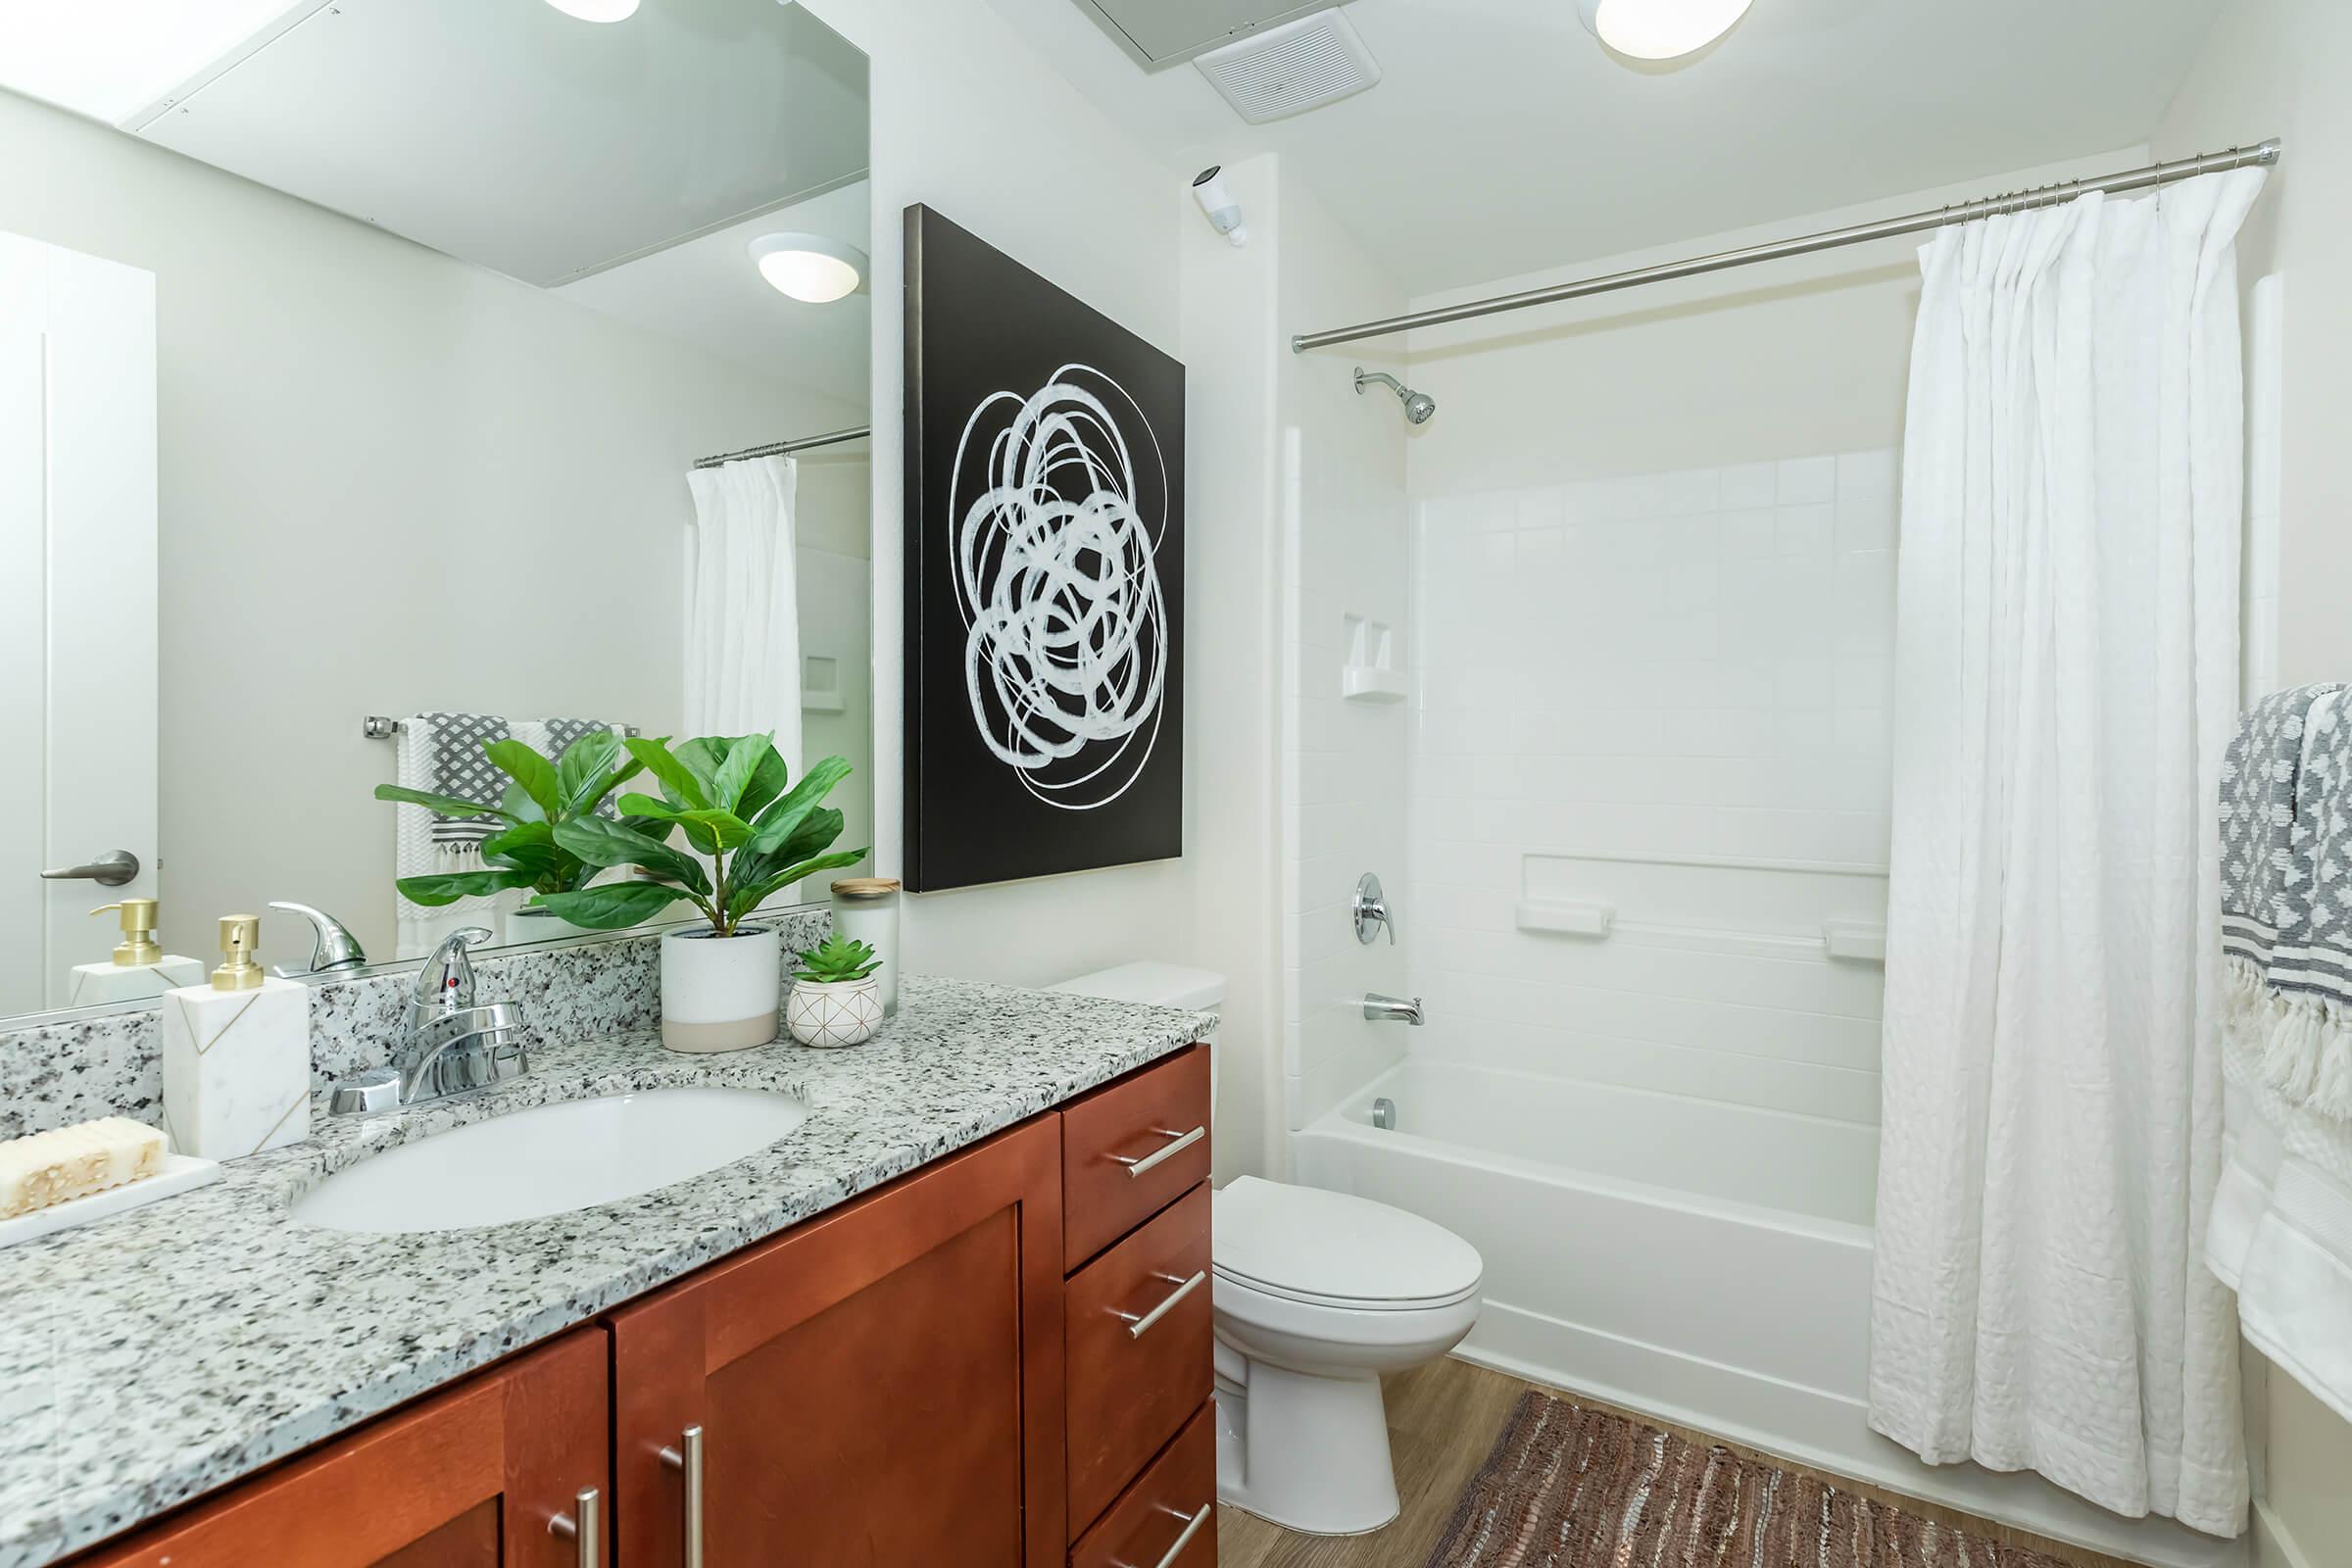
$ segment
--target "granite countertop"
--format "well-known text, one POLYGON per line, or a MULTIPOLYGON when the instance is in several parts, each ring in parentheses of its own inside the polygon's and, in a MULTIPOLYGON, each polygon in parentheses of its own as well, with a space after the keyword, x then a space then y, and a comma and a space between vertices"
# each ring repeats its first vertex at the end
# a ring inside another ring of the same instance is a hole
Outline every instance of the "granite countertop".
POLYGON ((1187 1044, 1214 1029, 1214 1015, 966 982, 908 976, 898 1015, 865 1047, 828 1053, 780 1044, 709 1058, 668 1054, 648 1031, 537 1050, 528 1076, 458 1102, 383 1116, 328 1118, 318 1104, 311 1141, 230 1164, 215 1185, 0 1251, 0 1568, 34 1568, 90 1544, 1187 1044), (347 1234, 293 1223, 288 1205, 326 1175, 412 1138, 533 1104, 677 1084, 754 1087, 792 1092, 810 1108, 807 1123, 759 1153, 653 1193, 585 1210, 472 1230, 386 1236, 347 1234))

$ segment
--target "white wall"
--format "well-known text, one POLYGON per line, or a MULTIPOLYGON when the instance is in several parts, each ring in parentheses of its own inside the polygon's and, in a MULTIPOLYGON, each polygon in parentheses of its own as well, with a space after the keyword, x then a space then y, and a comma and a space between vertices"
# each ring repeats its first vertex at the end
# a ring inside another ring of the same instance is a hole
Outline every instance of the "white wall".
MULTIPOLYGON (((376 953, 391 954, 391 809, 369 796, 392 773, 392 747, 361 738, 361 715, 441 709, 624 718, 658 731, 673 725, 680 698, 680 534, 690 511, 681 474, 695 456, 863 417, 533 289, 72 116, 0 92, 0 227, 148 269, 158 276, 161 518, 161 734, 164 935, 173 950, 207 956, 213 916, 286 897, 316 903, 346 918, 376 953)), ((275 918, 265 923, 265 956, 278 961, 308 957, 307 934, 275 918)))
POLYGON ((1402 372, 1397 343, 1293 356, 1287 336, 1326 320, 1387 317, 1402 309, 1404 298, 1375 259, 1294 176, 1279 181, 1281 332, 1275 345, 1285 562, 1282 611, 1284 855, 1283 859, 1283 1066, 1289 1126, 1297 1128, 1403 1056, 1410 1031, 1404 1024, 1363 1019, 1365 993, 1406 994, 1406 961, 1420 919, 1406 865, 1407 710, 1342 699, 1349 614, 1392 627, 1399 662, 1410 658, 1410 533, 1404 490, 1407 445, 1415 440, 1396 399, 1382 386, 1355 393, 1350 368, 1402 372), (1357 880, 1366 870, 1379 874, 1401 927, 1398 945, 1359 946, 1348 908, 1357 880))
POLYGON ((1881 967, 1830 957, 1822 942, 1830 920, 1884 926, 1888 788, 1887 692, 1892 641, 1895 453, 1884 450, 1422 499, 1415 554, 1418 712, 1413 754, 1412 982, 1432 1012, 1413 1054, 1877 1124, 1881 967), (1522 904, 1541 921, 1604 906, 1616 922, 1607 938, 1521 928, 1522 904))
MULTIPOLYGON (((2278 462, 2276 502, 2277 660, 2273 684, 2288 685, 2352 676, 2352 617, 2343 610, 2352 580, 2352 452, 2342 433, 2352 410, 2352 299, 2342 285, 2352 273, 2352 209, 2343 198, 2352 160, 2352 97, 2343 87, 2352 67, 2352 9, 2330 0, 2236 0, 2223 9, 2202 56, 2151 138, 2154 154, 2167 159, 2280 135, 2286 150, 2240 241, 2240 277, 2246 288, 2275 270, 2285 287, 2277 407, 2278 462)), ((2352 1430, 2292 1380, 2251 1357, 2248 1402, 2257 1471, 2256 1568, 2320 1568, 2352 1560, 2352 1430)), ((2268 478, 2258 473, 2251 518, 2260 541, 2268 478)))

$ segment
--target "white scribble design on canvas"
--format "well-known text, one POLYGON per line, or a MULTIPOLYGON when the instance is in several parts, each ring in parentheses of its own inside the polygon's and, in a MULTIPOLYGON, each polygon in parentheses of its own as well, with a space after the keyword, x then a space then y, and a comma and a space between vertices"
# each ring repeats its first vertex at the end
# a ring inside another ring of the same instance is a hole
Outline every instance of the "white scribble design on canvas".
POLYGON ((1095 809, 1119 798, 1143 772, 1158 735, 1170 635, 1155 556, 1166 527, 1167 475, 1156 436, 1132 396, 1102 370, 1076 364, 1062 366, 1036 393, 996 392, 976 406, 959 439, 949 503, 956 525, 956 599, 967 631, 964 671, 974 723, 993 753, 1017 771, 1024 787, 1041 802, 1065 809, 1095 809), (1144 460, 1158 466, 1148 498, 1139 498, 1135 461, 1121 419, 1152 443, 1144 460), (990 427, 978 494, 971 494, 966 465, 982 456, 972 445, 990 427))

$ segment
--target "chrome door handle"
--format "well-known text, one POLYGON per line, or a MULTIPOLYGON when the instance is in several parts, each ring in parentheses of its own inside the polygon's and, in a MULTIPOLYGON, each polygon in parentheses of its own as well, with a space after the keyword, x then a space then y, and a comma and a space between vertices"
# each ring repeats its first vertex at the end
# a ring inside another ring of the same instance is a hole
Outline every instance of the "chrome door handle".
POLYGON ((67 867, 42 869, 39 874, 43 880, 91 880, 110 887, 122 886, 134 880, 140 874, 141 862, 130 851, 119 850, 100 856, 85 863, 67 867))
POLYGON ((569 1514, 557 1513, 549 1522, 550 1534, 576 1542, 578 1568, 602 1568, 601 1532, 601 1501, 598 1488, 586 1487, 576 1494, 573 1512, 569 1514))
POLYGON ((705 1472, 705 1443, 703 1426, 696 1424, 682 1429, 679 1447, 662 1447, 659 1456, 664 1465, 680 1473, 683 1480, 681 1568, 704 1568, 703 1514, 705 1472))
POLYGON ((1107 1157, 1125 1166, 1131 1178, 1141 1177, 1177 1153, 1197 1143, 1205 1136, 1206 1128, 1203 1124, 1183 1132, 1162 1128, 1153 1129, 1154 1133, 1170 1141, 1149 1155, 1140 1157, 1113 1154, 1107 1157))
POLYGON ((1188 1278, 1156 1272, 1152 1277, 1176 1285, 1176 1289, 1148 1312, 1140 1315, 1115 1308, 1111 1309, 1113 1315, 1127 1321, 1131 1339, 1139 1339, 1206 1279, 1205 1271, 1197 1271, 1188 1278))
MULTIPOLYGON (((1212 1516, 1214 1503, 1206 1503, 1190 1515, 1165 1504, 1159 1505, 1161 1511, 1186 1522, 1184 1528, 1170 1547, 1157 1560, 1152 1568, 1172 1568, 1195 1538, 1212 1516)), ((1117 1568, 1127 1568, 1124 1563, 1117 1568)))

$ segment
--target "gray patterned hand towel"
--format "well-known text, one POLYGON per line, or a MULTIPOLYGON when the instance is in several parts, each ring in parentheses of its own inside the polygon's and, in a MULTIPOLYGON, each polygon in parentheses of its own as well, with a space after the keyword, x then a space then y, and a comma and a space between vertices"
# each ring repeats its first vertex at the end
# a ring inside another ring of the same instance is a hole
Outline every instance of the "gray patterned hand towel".
POLYGON ((2262 698, 2245 713, 2225 759, 2221 791, 2223 943, 2228 974, 2224 1022, 2227 1046, 2290 1102, 2341 1118, 2352 1118, 2352 717, 2340 713, 2342 684, 2305 686, 2262 698))

